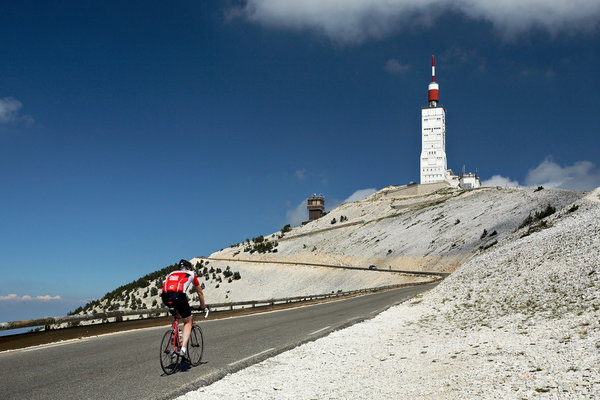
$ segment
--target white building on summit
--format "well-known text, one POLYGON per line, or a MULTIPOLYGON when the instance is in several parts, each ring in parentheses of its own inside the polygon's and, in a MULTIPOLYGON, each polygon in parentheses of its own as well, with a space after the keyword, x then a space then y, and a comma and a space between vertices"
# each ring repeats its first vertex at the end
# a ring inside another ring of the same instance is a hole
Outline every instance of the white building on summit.
POLYGON ((422 148, 420 160, 420 184, 446 182, 453 186, 465 189, 475 188, 481 186, 479 178, 476 174, 468 173, 470 174, 454 175, 451 170, 447 168, 447 158, 445 148, 446 127, 445 116, 445 108, 438 106, 439 96, 439 86, 436 81, 435 70, 435 57, 432 56, 432 80, 428 87, 428 107, 422 108, 421 112, 422 116, 422 148))

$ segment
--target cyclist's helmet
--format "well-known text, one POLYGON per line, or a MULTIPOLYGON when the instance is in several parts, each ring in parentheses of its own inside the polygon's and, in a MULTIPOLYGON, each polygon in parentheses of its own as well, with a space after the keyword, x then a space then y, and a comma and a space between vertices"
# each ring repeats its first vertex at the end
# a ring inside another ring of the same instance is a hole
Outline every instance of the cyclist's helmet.
POLYGON ((192 265, 189 261, 182 259, 181 259, 177 265, 183 269, 187 269, 191 270, 192 269, 192 265))

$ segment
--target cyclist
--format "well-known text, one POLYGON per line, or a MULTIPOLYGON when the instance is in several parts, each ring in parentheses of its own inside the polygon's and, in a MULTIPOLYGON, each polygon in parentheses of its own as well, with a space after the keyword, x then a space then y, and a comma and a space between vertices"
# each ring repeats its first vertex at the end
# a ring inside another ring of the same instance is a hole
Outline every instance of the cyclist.
POLYGON ((183 259, 179 261, 177 270, 170 273, 163 284, 161 296, 163 302, 167 307, 175 309, 179 314, 184 324, 183 333, 183 339, 180 354, 183 358, 188 359, 187 350, 187 345, 193 325, 192 315, 186 294, 190 284, 194 285, 200 301, 201 310, 205 310, 205 300, 201 285, 196 275, 192 270, 192 264, 188 261, 183 259))

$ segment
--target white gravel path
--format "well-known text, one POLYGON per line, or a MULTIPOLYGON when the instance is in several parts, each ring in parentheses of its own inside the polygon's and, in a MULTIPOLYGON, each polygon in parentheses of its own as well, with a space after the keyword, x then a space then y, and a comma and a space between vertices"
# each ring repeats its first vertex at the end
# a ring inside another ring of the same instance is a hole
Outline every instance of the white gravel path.
POLYGON ((521 238, 522 230, 504 238, 494 247, 475 256, 441 284, 426 295, 385 311, 373 319, 336 332, 228 376, 208 386, 180 397, 186 399, 526 399, 599 399, 600 392, 600 188, 576 202, 577 210, 567 206, 548 219, 548 228, 521 238))

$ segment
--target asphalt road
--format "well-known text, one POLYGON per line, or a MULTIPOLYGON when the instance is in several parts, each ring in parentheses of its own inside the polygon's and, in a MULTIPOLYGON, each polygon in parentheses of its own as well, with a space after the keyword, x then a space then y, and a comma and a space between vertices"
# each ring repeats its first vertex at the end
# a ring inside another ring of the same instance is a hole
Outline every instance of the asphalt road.
POLYGON ((0 398, 8 399, 169 399, 219 379, 225 375, 338 329, 372 317, 384 310, 434 286, 434 284, 392 290, 326 303, 234 318, 200 321, 205 339, 204 363, 197 367, 189 368, 184 367, 173 375, 163 376, 158 358, 160 338, 168 326, 105 335, 26 349, 0 353, 0 398))

